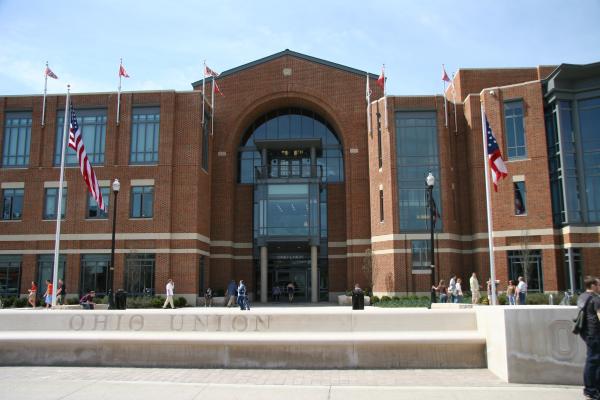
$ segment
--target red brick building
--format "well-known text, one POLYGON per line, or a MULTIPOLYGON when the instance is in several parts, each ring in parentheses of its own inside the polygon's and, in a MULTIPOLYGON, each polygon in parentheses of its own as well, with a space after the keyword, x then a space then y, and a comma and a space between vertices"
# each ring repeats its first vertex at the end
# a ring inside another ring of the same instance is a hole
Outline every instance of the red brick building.
MULTIPOLYGON (((581 276, 600 272, 593 260, 600 254, 600 181, 596 185, 595 158, 600 152, 600 118, 600 64, 512 69, 460 69, 447 91, 448 126, 443 96, 386 96, 376 84, 378 76, 287 50, 224 72, 216 80, 224 96, 216 95, 214 117, 210 105, 210 80, 205 81, 207 100, 202 104, 202 80, 192 84, 194 91, 123 92, 117 125, 117 93, 74 94, 72 98, 89 156, 110 207, 104 214, 89 195, 68 149, 59 277, 63 276, 70 295, 91 288, 103 294, 108 288, 114 196, 109 187, 115 177, 122 183, 117 199, 114 288, 123 288, 132 294, 163 293, 167 278, 173 278, 177 294, 193 299, 209 287, 222 291, 231 279, 244 279, 257 300, 266 300, 273 287, 295 282, 296 297, 305 301, 327 300, 359 283, 382 295, 428 292, 431 280, 429 208, 425 179, 430 171, 437 179, 432 193, 438 207, 434 239, 436 278, 448 279, 452 273, 467 279, 475 271, 483 284, 489 273, 481 103, 502 151, 509 173, 492 196, 496 275, 503 283, 525 273, 531 290, 555 291, 581 285, 581 276), (364 95, 367 78, 372 92, 369 108, 364 95)), ((48 96, 42 123, 43 96, 0 96, 2 219, 0 223, 0 296, 24 294, 32 282, 48 279, 52 271, 65 96, 48 96)))

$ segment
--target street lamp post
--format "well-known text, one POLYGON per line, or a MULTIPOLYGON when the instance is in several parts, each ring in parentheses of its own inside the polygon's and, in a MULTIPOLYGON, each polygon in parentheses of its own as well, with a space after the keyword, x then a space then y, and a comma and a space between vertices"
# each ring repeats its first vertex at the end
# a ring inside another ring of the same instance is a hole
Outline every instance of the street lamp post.
POLYGON ((435 295, 435 291, 433 288, 435 285, 435 272, 434 249, 434 220, 436 217, 435 213, 436 213, 433 197, 433 190, 435 183, 435 178, 430 171, 426 179, 428 198, 430 218, 430 256, 431 278, 431 303, 434 303, 436 298, 435 295))
POLYGON ((120 188, 120 183, 118 179, 115 179, 112 184, 112 188, 114 195, 113 213, 112 234, 111 251, 111 255, 109 271, 109 285, 108 295, 109 309, 115 309, 114 288, 114 262, 115 246, 116 226, 117 204, 117 198, 120 188))

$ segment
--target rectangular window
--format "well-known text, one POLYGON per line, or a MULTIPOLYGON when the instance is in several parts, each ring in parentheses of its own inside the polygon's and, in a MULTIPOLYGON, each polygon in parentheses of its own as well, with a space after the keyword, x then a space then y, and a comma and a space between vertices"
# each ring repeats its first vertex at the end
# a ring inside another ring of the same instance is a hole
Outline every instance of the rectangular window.
POLYGON ((527 213, 526 204, 526 190, 524 181, 519 181, 517 182, 513 182, 514 190, 514 209, 515 215, 524 215, 527 213))
POLYGON ((523 102, 521 101, 504 102, 505 123, 506 131, 507 152, 509 160, 526 158, 527 156, 525 135, 524 126, 524 121, 523 102))
MULTIPOLYGON (((49 280, 51 282, 53 281, 54 259, 54 255, 50 254, 43 255, 39 255, 37 263, 37 280, 38 290, 42 295, 46 288, 45 280, 49 280)), ((66 262, 66 255, 59 255, 58 270, 58 279, 62 279, 64 283, 65 276, 66 262)))
POLYGON ((22 258, 18 255, 0 255, 0 296, 18 296, 19 292, 21 272, 21 266, 22 258))
POLYGON ((133 218, 153 218, 154 186, 133 186, 131 190, 131 203, 130 216, 133 218))
POLYGON ((380 222, 384 222, 384 198, 383 189, 380 189, 379 192, 379 199, 380 217, 380 222))
POLYGON ((584 186, 579 193, 573 193, 569 189, 567 193, 581 201, 583 205, 582 209, 588 211, 584 213, 584 222, 591 224, 596 224, 600 222, 600 142, 598 131, 600 124, 600 97, 578 100, 577 103, 580 135, 579 139, 580 143, 581 154, 578 154, 582 162, 583 171, 577 171, 578 178, 580 179, 580 186, 584 186))
POLYGON ((160 116, 160 108, 156 107, 137 107, 133 109, 131 136, 130 159, 130 164, 154 164, 158 163, 159 145, 160 116))
MULTIPOLYGON (((58 192, 59 188, 45 188, 45 194, 43 219, 48 220, 52 220, 57 218, 58 202, 58 192)), ((61 208, 61 219, 64 219, 66 214, 67 194, 67 189, 66 186, 63 190, 63 194, 61 208)))
POLYGON ((381 115, 378 110, 376 114, 377 120, 377 130, 378 152, 378 167, 381 169, 383 165, 382 152, 382 140, 381 119, 381 115))
POLYGON ((24 189, 3 189, 2 192, 2 220, 22 220, 23 205, 24 189))
MULTIPOLYGON (((107 113, 105 109, 97 109, 93 110, 77 110, 77 121, 83 137, 83 141, 88 159, 91 165, 103 165, 105 157, 105 143, 106 131, 107 113)), ((57 128, 55 142, 54 165, 60 165, 62 153, 62 142, 64 118, 64 111, 57 111, 57 128)), ((77 166, 78 162, 76 152, 66 144, 67 152, 66 150, 65 165, 70 166, 77 166)))
POLYGON ((428 271, 431 269, 430 252, 430 241, 426 240, 414 240, 411 242, 412 250, 412 267, 413 271, 428 271))
POLYGON ((11 112, 5 114, 5 119, 4 136, 2 158, 2 167, 26 167, 29 165, 32 116, 31 112, 11 112))
POLYGON ((131 254, 126 256, 125 271, 125 289, 129 294, 138 295, 153 295, 155 291, 154 284, 155 256, 154 254, 131 254))
MULTIPOLYGON (((440 200, 440 185, 443 177, 440 177, 440 167, 436 113, 432 111, 418 111, 410 112, 396 112, 396 154, 398 189, 400 229, 403 231, 416 232, 429 230, 429 223, 426 178, 430 172, 435 176, 436 182, 433 193, 439 215, 442 214, 442 204, 440 200)), ((441 231, 442 225, 441 220, 436 224, 436 229, 441 231)))
POLYGON ((515 285, 518 283, 518 277, 523 276, 528 286, 528 291, 533 292, 543 292, 543 283, 542 258, 540 250, 530 249, 523 249, 525 250, 508 251, 509 274, 508 279, 513 281, 515 285))
POLYGON ((208 172, 209 168, 209 116, 205 115, 203 124, 202 129, 202 154, 201 161, 203 169, 208 172))
POLYGON ((110 254, 86 254, 82 256, 81 263, 81 277, 80 294, 86 293, 90 290, 94 290, 97 295, 105 295, 108 287, 108 270, 110 262, 110 254))
POLYGON ((104 211, 98 207, 98 205, 96 201, 91 194, 88 192, 86 219, 108 219, 108 210, 110 198, 110 187, 101 187, 100 189, 102 196, 103 201, 106 207, 106 211, 104 211))

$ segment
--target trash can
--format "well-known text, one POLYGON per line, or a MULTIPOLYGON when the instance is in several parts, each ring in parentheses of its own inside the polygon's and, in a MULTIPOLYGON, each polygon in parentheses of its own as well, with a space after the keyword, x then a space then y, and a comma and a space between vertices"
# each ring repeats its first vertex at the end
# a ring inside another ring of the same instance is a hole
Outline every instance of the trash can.
POLYGON ((126 305, 127 293, 122 289, 118 289, 115 295, 115 303, 116 309, 122 310, 126 310, 126 305))
POLYGON ((355 310, 364 310, 364 293, 361 289, 360 291, 353 291, 352 294, 352 309, 355 310))

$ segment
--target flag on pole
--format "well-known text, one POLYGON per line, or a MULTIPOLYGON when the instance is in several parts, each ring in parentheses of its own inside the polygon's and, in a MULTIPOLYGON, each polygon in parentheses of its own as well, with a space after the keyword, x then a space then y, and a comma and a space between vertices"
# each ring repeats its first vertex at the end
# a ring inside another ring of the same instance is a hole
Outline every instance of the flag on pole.
POLYGON ((220 74, 216 72, 211 69, 207 66, 205 64, 205 70, 204 75, 207 76, 218 77, 219 75, 220 74))
POLYGON ((450 79, 445 70, 445 67, 443 63, 442 65, 443 69, 442 80, 445 82, 450 82, 450 79))
POLYGON ((484 114, 487 143, 487 154, 492 174, 494 189, 497 193, 497 182, 501 179, 505 178, 509 174, 503 160, 501 152, 486 116, 484 114))
POLYGON ((445 126, 448 127, 448 113, 447 106, 446 87, 446 83, 451 81, 446 72, 444 64, 442 64, 442 68, 443 72, 442 76, 443 86, 444 106, 445 118, 445 126))
POLYGON ((117 118, 116 122, 118 126, 119 125, 120 119, 120 101, 121 89, 122 79, 123 77, 128 78, 130 77, 123 66, 122 62, 122 58, 120 59, 119 74, 118 72, 119 80, 118 90, 117 101, 117 118))
POLYGON ((88 189, 97 203, 100 209, 106 212, 106 207, 104 203, 99 185, 94 171, 88 159, 84 146, 83 138, 81 129, 79 128, 77 120, 72 104, 70 104, 70 121, 68 145, 76 151, 81 173, 88 189))
POLYGON ((385 66, 383 66, 382 69, 382 71, 376 82, 379 87, 381 87, 382 91, 383 89, 385 94, 385 71, 384 73, 385 66))
POLYGON ((47 61, 46 63, 46 67, 44 73, 45 80, 44 89, 43 101, 42 110, 42 118, 41 125, 44 126, 45 124, 45 109, 46 105, 47 89, 47 85, 48 77, 52 78, 53 79, 58 79, 58 76, 49 68, 48 63, 47 61))
POLYGON ((49 77, 53 79, 58 79, 57 75, 46 65, 45 74, 45 76, 49 77))
POLYGON ((119 71, 119 76, 122 77, 128 78, 130 77, 126 71, 122 64, 120 64, 119 71))

